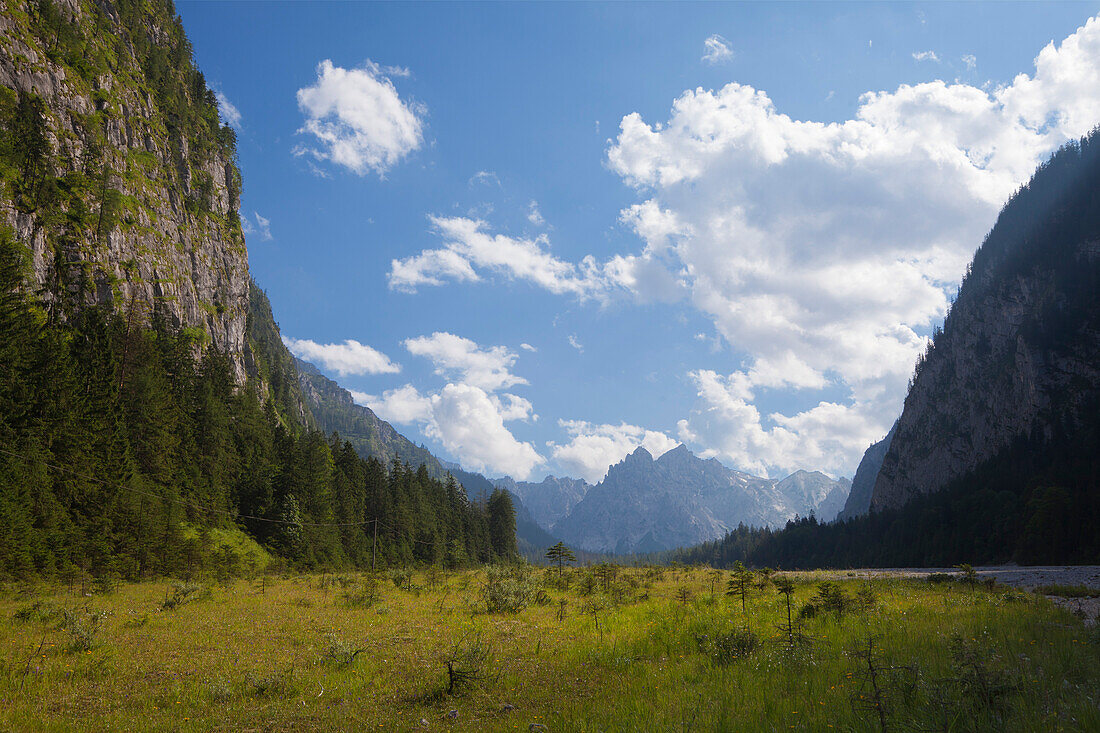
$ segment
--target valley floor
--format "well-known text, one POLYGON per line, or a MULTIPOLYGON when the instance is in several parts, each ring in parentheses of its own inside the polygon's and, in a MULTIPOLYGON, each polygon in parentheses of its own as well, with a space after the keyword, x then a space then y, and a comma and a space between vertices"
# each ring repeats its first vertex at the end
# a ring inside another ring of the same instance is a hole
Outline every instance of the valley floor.
POLYGON ((745 600, 725 592, 732 573, 705 569, 597 567, 556 572, 537 569, 266 577, 217 583, 152 582, 114 587, 9 586, 0 593, 0 730, 545 730, 549 731, 918 730, 1100 730, 1100 632, 1042 596, 1005 586, 941 582, 874 572, 792 573, 790 626, 782 577, 753 577, 745 600))

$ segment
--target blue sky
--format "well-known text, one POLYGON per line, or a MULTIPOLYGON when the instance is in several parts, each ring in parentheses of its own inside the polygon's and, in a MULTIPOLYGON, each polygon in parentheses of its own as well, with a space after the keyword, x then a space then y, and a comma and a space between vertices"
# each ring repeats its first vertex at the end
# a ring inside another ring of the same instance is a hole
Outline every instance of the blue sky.
POLYGON ((1100 22, 1087 23, 1100 4, 469 4, 189 2, 177 3, 197 60, 238 132, 245 226, 253 276, 268 293, 287 342, 412 439, 476 471, 536 480, 549 472, 596 479, 639 443, 657 454, 679 443, 745 471, 780 476, 799 468, 850 476, 867 444, 883 435, 898 414, 914 361, 1004 199, 1052 149, 1100 123, 1100 22))

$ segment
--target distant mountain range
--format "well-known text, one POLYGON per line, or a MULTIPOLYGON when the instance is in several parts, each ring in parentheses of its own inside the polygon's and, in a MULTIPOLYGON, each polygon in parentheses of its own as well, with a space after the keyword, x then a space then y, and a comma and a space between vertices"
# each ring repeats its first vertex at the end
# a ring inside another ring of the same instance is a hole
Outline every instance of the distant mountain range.
MULTIPOLYGON (((823 474, 799 471, 781 480, 762 478, 729 469, 715 459, 699 459, 684 444, 654 460, 650 452, 640 447, 609 470, 603 482, 588 488, 571 509, 550 526, 551 531, 573 545, 593 552, 638 553, 665 550, 719 538, 738 525, 778 527, 797 515, 816 514, 823 521, 832 520, 843 506, 851 485, 847 479, 833 480, 823 474)), ((548 486, 552 492, 560 491, 560 479, 548 486)), ((527 485, 521 490, 531 493, 538 485, 527 485)))

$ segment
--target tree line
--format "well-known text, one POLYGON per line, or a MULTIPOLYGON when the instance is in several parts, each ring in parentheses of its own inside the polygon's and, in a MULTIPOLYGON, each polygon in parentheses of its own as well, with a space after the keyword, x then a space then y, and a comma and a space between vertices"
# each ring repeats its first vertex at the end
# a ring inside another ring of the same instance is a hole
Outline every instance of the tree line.
POLYGON ((293 566, 304 568, 436 564, 452 567, 515 558, 514 511, 506 492, 496 492, 482 502, 472 502, 454 478, 432 479, 425 468, 361 458, 347 441, 302 427, 262 395, 256 379, 237 387, 226 355, 207 347, 187 329, 173 329, 154 303, 149 327, 107 307, 85 307, 63 318, 26 291, 29 252, 7 229, 0 231, 0 576, 51 575, 73 569, 131 577, 179 572, 189 553, 183 526, 239 527, 293 566))

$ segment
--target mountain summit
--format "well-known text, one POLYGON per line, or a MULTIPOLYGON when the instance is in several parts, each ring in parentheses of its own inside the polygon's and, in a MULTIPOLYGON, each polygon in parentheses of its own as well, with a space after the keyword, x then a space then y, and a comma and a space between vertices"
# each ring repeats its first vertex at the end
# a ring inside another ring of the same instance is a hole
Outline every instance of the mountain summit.
POLYGON ((778 526, 797 515, 819 514, 824 519, 832 519, 843 505, 850 485, 846 479, 835 481, 822 474, 800 471, 780 481, 752 476, 727 468, 715 459, 700 459, 683 444, 655 459, 641 446, 609 469, 604 481, 589 489, 572 510, 553 525, 554 533, 571 543, 591 551, 624 553, 656 551, 685 546, 720 537, 740 524, 756 526, 778 526))

